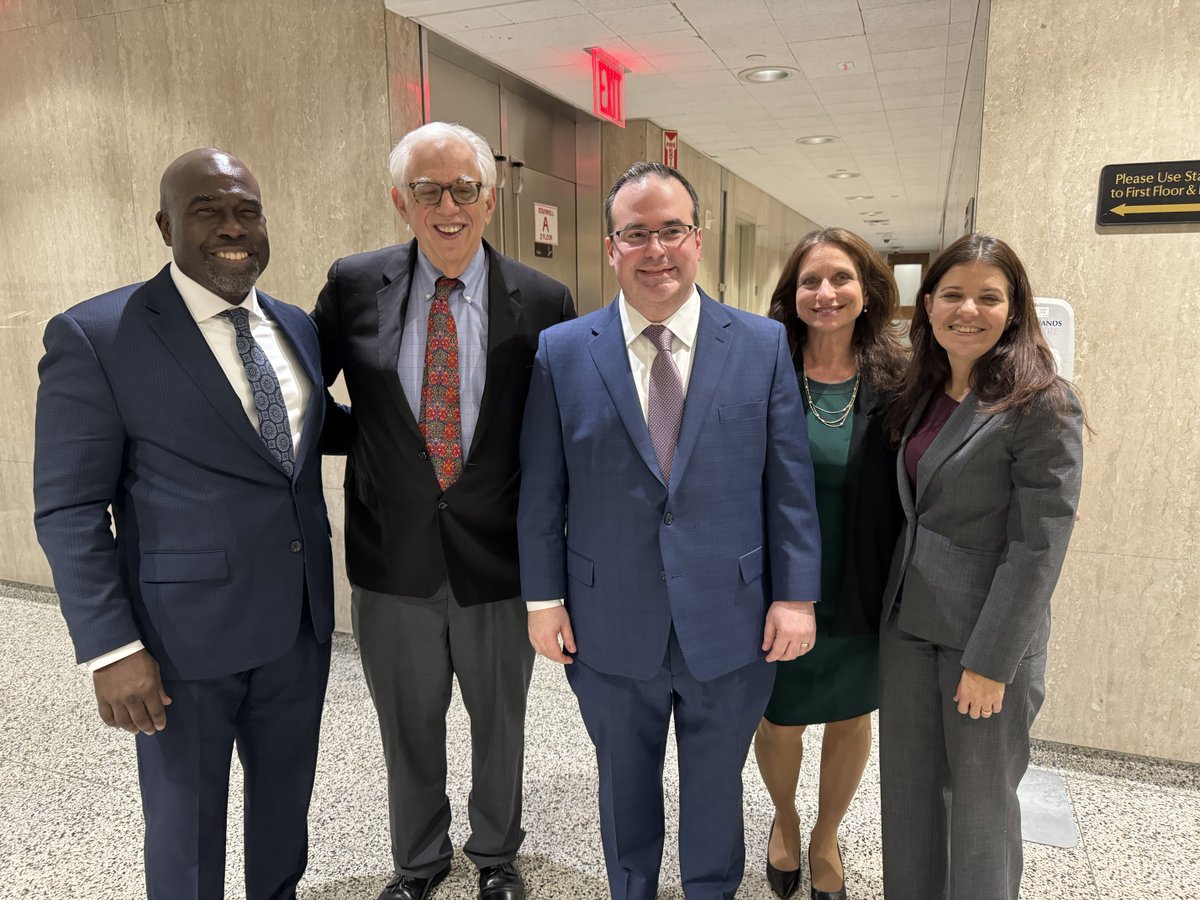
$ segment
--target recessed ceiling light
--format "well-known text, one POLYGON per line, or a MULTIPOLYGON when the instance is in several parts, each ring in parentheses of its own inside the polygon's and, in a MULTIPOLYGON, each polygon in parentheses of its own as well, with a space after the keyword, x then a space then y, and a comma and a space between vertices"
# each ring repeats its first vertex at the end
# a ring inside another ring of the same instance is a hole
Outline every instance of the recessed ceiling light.
POLYGON ((871 226, 885 225, 890 224, 890 220, 885 218, 878 219, 864 219, 864 224, 871 226))
POLYGON ((811 135, 806 137, 797 138, 795 142, 802 145, 820 145, 835 142, 839 140, 836 136, 828 135, 811 135))
POLYGON ((796 74, 796 70, 788 67, 780 66, 756 66, 738 72, 737 78, 750 83, 771 83, 781 81, 789 78, 796 74))
POLYGON ((869 200, 874 199, 874 195, 857 195, 844 198, 848 201, 853 202, 869 200))
POLYGON ((883 211, 877 210, 871 211, 860 211, 858 215, 867 216, 879 216, 883 214, 883 211))
POLYGON ((828 178, 835 179, 848 179, 860 177, 860 173, 841 170, 825 176, 828 178))

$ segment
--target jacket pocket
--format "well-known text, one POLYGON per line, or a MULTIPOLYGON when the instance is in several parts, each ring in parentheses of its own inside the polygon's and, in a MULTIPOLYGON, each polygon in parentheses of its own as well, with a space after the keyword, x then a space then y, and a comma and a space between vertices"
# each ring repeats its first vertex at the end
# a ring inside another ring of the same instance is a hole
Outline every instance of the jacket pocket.
POLYGON ((221 580, 229 576, 226 550, 206 551, 147 551, 142 554, 140 577, 143 583, 165 583, 211 581, 221 580))
POLYGON ((724 423, 754 418, 765 417, 767 404, 765 400, 745 403, 727 405, 718 407, 718 413, 719 421, 724 423))
POLYGON ((568 547, 567 552, 567 569, 568 575, 588 587, 594 586, 594 565, 591 560, 577 553, 568 547))
POLYGON ((763 552, 761 546, 739 557, 738 561, 740 573, 744 583, 749 584, 761 577, 763 566, 763 552))

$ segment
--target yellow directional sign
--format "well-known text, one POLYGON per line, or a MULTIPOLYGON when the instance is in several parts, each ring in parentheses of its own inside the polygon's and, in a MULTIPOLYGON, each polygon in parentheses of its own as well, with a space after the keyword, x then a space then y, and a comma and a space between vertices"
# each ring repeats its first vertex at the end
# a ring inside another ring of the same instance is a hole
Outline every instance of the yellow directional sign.
POLYGON ((1121 216, 1139 214, 1176 213, 1189 212, 1200 212, 1200 203, 1188 204, 1129 205, 1122 203, 1109 211, 1121 216))
POLYGON ((1188 225, 1200 223, 1200 161, 1172 161, 1107 165, 1101 169, 1096 211, 1096 224, 1100 226, 1122 225, 1132 227, 1156 224, 1188 225))

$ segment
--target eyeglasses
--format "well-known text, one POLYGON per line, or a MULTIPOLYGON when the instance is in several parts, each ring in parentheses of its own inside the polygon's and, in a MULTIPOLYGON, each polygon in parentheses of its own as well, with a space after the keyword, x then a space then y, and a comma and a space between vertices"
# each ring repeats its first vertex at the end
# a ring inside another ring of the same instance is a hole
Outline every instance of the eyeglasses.
POLYGON ((478 201, 483 185, 478 181, 461 180, 448 184, 441 184, 430 181, 420 181, 407 184, 416 202, 423 205, 436 205, 440 204, 444 192, 448 192, 455 203, 459 205, 469 205, 478 201))
POLYGON ((646 246, 653 235, 657 235, 661 245, 665 247, 677 247, 691 234, 699 230, 698 226, 686 224, 674 224, 655 229, 649 229, 637 227, 628 227, 610 234, 610 238, 615 239, 624 246, 630 248, 640 248, 646 246))

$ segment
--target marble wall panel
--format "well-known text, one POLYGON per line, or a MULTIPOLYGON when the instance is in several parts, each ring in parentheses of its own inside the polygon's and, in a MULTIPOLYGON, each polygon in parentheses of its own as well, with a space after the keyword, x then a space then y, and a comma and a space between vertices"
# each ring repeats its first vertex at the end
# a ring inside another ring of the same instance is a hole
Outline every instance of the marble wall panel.
POLYGON ((1200 763, 1200 732, 1195 725, 1195 711, 1200 705, 1200 619, 1196 614, 1195 595, 1200 579, 1200 565, 1195 562, 1071 551, 1053 603, 1054 620, 1047 672, 1047 699, 1034 731, 1037 737, 1070 744, 1200 763))
POLYGON ((1200 562, 1200 438, 1195 411, 1200 405, 1200 365, 1191 326, 1200 311, 1200 228, 1099 230, 1094 224, 1098 173, 1108 163, 1197 158, 1194 117, 1198 85, 1188 61, 1200 54, 1200 21, 1186 5, 1167 0, 1145 4, 1134 15, 1117 0, 992 0, 977 226, 1009 240, 1026 261, 1036 293, 1067 298, 1077 311, 1076 379, 1096 433, 1085 445, 1084 489, 1069 571, 1057 595, 1056 656, 1074 663, 1070 673, 1062 672, 1038 729, 1046 738, 1172 758, 1200 760, 1200 738, 1191 723, 1200 668, 1196 650, 1200 618, 1195 568, 1200 562), (1097 47, 1120 48, 1120 54, 1096 53, 1097 47))
POLYGON ((33 526, 32 483, 32 464, 27 461, 0 460, 0 575, 6 580, 45 585, 51 585, 50 570, 36 538, 33 526))
MULTIPOLYGON (((304 307, 311 306, 333 258, 393 241, 393 211, 386 194, 386 160, 390 145, 383 7, 375 0, 357 0, 332 6, 312 0, 285 0, 248 4, 227 0, 195 0, 120 16, 120 52, 134 174, 133 191, 140 207, 155 208, 158 179, 164 165, 186 148, 217 145, 241 157, 259 179, 272 232, 272 261, 260 284, 267 291, 304 307)), ((170 257, 151 233, 140 244, 144 267, 151 271, 170 257)))
MULTIPOLYGON (((260 284, 265 290, 308 309, 312 305, 331 261, 340 256, 395 241, 395 215, 388 198, 386 159, 390 148, 389 73, 415 64, 410 23, 393 23, 392 33, 408 36, 389 69, 384 7, 378 0, 354 0, 333 6, 308 0, 271 0, 247 5, 224 0, 185 0, 168 4, 117 0, 47 1, 29 18, 33 5, 0 4, 0 228, 0 375, 10 387, 0 408, 0 465, 5 466, 0 575, 17 580, 49 584, 49 573, 33 535, 31 494, 32 418, 42 328, 51 315, 88 296, 147 277, 170 259, 153 222, 161 170, 177 154, 195 146, 220 145, 244 158, 260 182, 272 231, 272 261, 260 284)), ((341 462, 327 465, 326 480, 341 572, 341 462)), ((345 578, 338 585, 339 607, 349 608, 345 578)))
POLYGON ((0 32, 30 28, 101 16, 117 12, 161 5, 169 0, 7 0, 0 4, 0 32))

